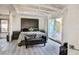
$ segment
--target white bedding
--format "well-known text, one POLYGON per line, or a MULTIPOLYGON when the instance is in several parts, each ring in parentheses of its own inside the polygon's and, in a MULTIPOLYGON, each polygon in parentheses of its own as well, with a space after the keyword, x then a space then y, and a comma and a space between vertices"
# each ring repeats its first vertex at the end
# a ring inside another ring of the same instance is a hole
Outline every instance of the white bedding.
POLYGON ((42 32, 36 31, 34 32, 21 32, 18 39, 18 43, 20 43, 21 40, 24 40, 24 36, 27 35, 31 35, 29 34, 33 35, 31 34, 42 35, 47 36, 47 34, 42 32))

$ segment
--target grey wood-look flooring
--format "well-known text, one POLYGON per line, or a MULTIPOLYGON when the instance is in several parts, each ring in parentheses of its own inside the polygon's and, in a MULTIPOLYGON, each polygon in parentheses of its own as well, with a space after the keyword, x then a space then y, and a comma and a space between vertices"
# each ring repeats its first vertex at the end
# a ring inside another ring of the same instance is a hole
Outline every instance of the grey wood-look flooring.
POLYGON ((12 42, 8 42, 10 43, 6 42, 6 39, 0 39, 0 55, 58 55, 59 53, 59 48, 60 44, 56 43, 49 39, 48 40, 46 46, 43 46, 43 44, 33 45, 28 46, 27 50, 25 47, 25 46, 18 47, 18 45, 17 40, 16 40, 12 42))

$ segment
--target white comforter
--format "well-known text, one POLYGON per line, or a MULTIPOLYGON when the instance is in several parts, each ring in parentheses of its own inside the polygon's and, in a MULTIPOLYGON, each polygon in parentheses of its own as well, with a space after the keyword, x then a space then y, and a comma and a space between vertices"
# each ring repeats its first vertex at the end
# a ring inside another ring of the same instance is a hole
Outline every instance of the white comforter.
POLYGON ((31 35, 30 34, 42 35, 47 36, 47 34, 42 32, 36 31, 34 32, 21 32, 18 39, 18 43, 20 43, 21 40, 24 40, 24 36, 27 34, 31 35))

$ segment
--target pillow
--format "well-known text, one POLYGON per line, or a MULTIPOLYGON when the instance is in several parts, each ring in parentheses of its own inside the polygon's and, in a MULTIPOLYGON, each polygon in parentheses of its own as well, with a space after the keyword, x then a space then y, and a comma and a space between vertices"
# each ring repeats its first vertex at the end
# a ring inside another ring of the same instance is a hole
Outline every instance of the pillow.
POLYGON ((28 31, 29 31, 28 28, 26 28, 22 29, 23 32, 28 31))
POLYGON ((29 31, 33 31, 33 28, 31 27, 30 26, 29 31))
POLYGON ((37 28, 33 28, 33 31, 39 31, 39 29, 37 28))

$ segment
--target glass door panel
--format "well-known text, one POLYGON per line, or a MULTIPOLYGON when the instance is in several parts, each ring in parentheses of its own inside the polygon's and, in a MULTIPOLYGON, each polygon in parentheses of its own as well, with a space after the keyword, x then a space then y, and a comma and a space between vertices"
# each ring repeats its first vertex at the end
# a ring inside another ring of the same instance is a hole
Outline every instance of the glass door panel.
POLYGON ((48 22, 48 36, 53 39, 57 41, 61 42, 62 30, 62 18, 57 18, 55 19, 50 19, 48 22))

